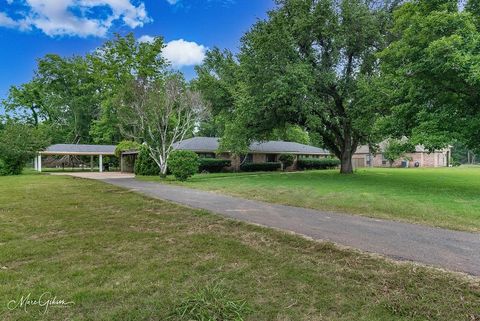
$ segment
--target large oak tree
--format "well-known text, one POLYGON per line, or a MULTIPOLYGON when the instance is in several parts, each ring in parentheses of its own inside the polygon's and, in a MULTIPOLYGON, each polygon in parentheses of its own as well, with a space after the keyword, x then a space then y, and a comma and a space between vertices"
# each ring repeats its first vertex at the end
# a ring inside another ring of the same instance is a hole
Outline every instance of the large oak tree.
POLYGON ((270 12, 267 20, 257 22, 242 40, 242 47, 239 56, 240 69, 236 100, 235 119, 225 130, 226 141, 245 139, 260 139, 267 136, 273 129, 290 124, 300 125, 311 133, 319 134, 325 146, 341 160, 341 173, 352 173, 352 155, 360 144, 374 141, 372 133, 376 112, 363 97, 364 84, 378 71, 378 61, 375 55, 386 46, 391 10, 397 1, 339 0, 277 0, 278 8, 270 12))
POLYGON ((421 143, 430 149, 439 149, 456 139, 470 149, 480 150, 480 34, 479 23, 480 13, 478 1, 468 1, 465 6, 460 6, 457 0, 419 0, 406 3, 396 11, 393 32, 395 39, 381 54, 382 74, 378 92, 383 95, 380 99, 387 108, 387 116, 381 121, 390 134, 398 136, 406 135, 416 143, 421 143))

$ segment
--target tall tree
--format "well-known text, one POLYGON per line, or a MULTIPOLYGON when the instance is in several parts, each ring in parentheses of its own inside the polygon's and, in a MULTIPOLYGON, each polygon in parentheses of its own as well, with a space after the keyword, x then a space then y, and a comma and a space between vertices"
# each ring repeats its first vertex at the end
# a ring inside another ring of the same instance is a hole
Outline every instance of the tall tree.
POLYGON ((16 114, 16 116, 37 127, 41 120, 46 118, 43 99, 44 94, 42 85, 38 79, 34 79, 30 82, 19 86, 13 86, 10 88, 8 97, 3 103, 7 112, 12 112, 16 114))
POLYGON ((201 65, 195 67, 197 78, 192 81, 192 86, 197 90, 201 92, 205 100, 209 102, 209 117, 200 124, 198 135, 213 137, 219 137, 223 136, 225 129, 225 124, 231 120, 235 104, 235 94, 239 79, 238 70, 238 63, 232 53, 227 50, 221 51, 218 47, 207 52, 206 57, 201 65))
POLYGON ((6 111, 30 123, 35 124, 41 123, 50 124, 60 142, 80 142, 113 143, 118 142, 122 139, 119 127, 115 102, 116 97, 126 83, 138 77, 151 80, 163 77, 167 64, 160 54, 164 46, 162 38, 158 37, 151 43, 137 42, 132 34, 122 37, 117 35, 92 53, 82 57, 78 56, 65 58, 58 55, 50 54, 38 60, 38 65, 34 77, 31 81, 20 86, 12 86, 7 99, 3 101, 6 111))
POLYGON ((162 57, 161 52, 164 47, 163 38, 157 37, 151 42, 138 42, 131 33, 124 37, 117 34, 113 39, 106 42, 92 54, 88 55, 87 59, 91 67, 93 75, 97 84, 101 101, 101 104, 90 132, 93 141, 97 143, 110 143, 119 142, 122 138, 118 123, 116 100, 117 94, 124 88, 125 84, 137 78, 141 78, 151 81, 163 77, 167 63, 162 57))
POLYGON ((382 122, 390 133, 396 136, 406 135, 416 143, 421 143, 431 150, 441 148, 457 139, 463 143, 470 149, 480 149, 480 85, 480 36, 478 24, 478 3, 470 1, 464 11, 459 8, 456 1, 448 0, 420 0, 405 4, 395 12, 395 26, 392 31, 396 38, 381 54, 382 74, 377 93, 384 95, 378 101, 388 108, 388 112, 382 122))
POLYGON ((243 38, 241 52, 239 56, 241 84, 237 88, 235 119, 227 128, 225 141, 235 142, 231 137, 243 137, 249 139, 267 137, 273 128, 290 124, 298 125, 321 137, 325 146, 341 160, 341 173, 353 173, 352 156, 359 144, 370 142, 373 138, 371 133, 376 114, 362 98, 363 86, 359 85, 377 72, 376 53, 385 47, 391 2, 385 1, 377 2, 358 0, 277 0, 278 8, 270 12, 268 20, 258 22, 243 38))
POLYGON ((64 141, 73 142, 88 142, 90 127, 99 107, 98 91, 86 60, 80 57, 63 58, 57 55, 50 54, 38 60, 38 67, 32 80, 20 86, 11 86, 7 99, 3 101, 6 111, 12 115, 36 126, 41 122, 49 125, 57 130, 64 141))
POLYGON ((187 134, 192 131, 195 125, 200 121, 205 109, 203 102, 199 93, 189 88, 180 74, 173 74, 161 79, 149 81, 145 79, 139 79, 129 82, 125 88, 124 93, 119 102, 119 117, 123 133, 137 141, 145 143, 150 155, 159 167, 161 175, 165 176, 167 172, 168 161, 170 154, 173 150, 174 144, 184 139, 187 134))

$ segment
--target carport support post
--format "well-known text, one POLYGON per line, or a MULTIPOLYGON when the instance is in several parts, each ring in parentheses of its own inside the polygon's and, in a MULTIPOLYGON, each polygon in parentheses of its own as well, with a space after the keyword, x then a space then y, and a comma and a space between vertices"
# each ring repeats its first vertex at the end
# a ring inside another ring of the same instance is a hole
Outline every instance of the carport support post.
POLYGON ((99 172, 103 172, 103 155, 99 155, 99 172))
POLYGON ((38 171, 38 158, 36 155, 34 158, 34 170, 37 171, 38 171))
POLYGON ((93 166, 94 162, 93 155, 91 155, 90 158, 90 170, 93 171, 93 166))
POLYGON ((37 166, 38 170, 38 172, 42 172, 42 157, 40 153, 38 156, 37 166))

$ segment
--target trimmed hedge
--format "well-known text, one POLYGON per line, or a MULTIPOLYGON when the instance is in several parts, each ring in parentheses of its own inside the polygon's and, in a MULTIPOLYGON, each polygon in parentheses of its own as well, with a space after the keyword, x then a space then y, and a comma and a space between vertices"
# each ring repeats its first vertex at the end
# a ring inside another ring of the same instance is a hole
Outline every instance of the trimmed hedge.
POLYGON ((199 172, 203 172, 216 173, 220 172, 226 167, 230 167, 231 165, 231 160, 226 159, 204 158, 200 158, 199 161, 199 172))
POLYGON ((302 170, 315 169, 330 169, 338 167, 340 164, 340 160, 332 158, 316 159, 304 158, 297 160, 297 168, 302 170))
POLYGON ((240 166, 241 170, 246 172, 265 171, 275 171, 281 168, 281 163, 279 162, 268 162, 264 163, 246 163, 240 166))

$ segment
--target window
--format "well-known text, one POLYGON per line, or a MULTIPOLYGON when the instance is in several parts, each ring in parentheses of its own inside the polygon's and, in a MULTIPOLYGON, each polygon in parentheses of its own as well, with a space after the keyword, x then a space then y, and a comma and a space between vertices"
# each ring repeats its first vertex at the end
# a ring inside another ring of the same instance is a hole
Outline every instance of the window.
POLYGON ((247 163, 252 163, 253 161, 253 154, 248 154, 245 156, 241 156, 240 160, 242 164, 247 163))
POLYGON ((387 164, 387 159, 386 159, 384 154, 382 152, 382 164, 385 165, 387 164))
POLYGON ((274 154, 266 154, 266 162, 276 162, 276 156, 278 155, 274 154))
POLYGON ((216 158, 215 153, 197 153, 200 159, 201 158, 216 158))

